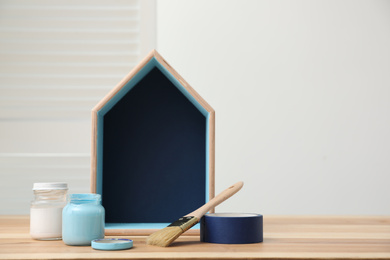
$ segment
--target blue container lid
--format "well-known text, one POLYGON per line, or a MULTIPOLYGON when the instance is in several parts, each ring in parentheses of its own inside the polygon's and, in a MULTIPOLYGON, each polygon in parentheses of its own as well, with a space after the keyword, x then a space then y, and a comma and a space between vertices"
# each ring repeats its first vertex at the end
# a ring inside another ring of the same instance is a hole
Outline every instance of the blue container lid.
POLYGON ((121 250, 128 249, 132 248, 133 244, 133 240, 128 239, 116 238, 109 238, 107 239, 96 239, 91 242, 92 249, 93 248, 99 250, 121 250))

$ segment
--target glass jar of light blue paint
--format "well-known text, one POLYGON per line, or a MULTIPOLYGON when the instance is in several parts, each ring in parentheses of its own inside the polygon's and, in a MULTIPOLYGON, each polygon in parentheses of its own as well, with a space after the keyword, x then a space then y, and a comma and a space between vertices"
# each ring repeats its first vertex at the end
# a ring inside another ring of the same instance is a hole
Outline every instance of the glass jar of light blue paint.
POLYGON ((91 245, 91 241, 95 239, 100 239, 104 238, 104 227, 105 211, 101 203, 101 194, 70 194, 68 197, 68 204, 63 208, 62 223, 62 238, 65 244, 76 246, 91 245))

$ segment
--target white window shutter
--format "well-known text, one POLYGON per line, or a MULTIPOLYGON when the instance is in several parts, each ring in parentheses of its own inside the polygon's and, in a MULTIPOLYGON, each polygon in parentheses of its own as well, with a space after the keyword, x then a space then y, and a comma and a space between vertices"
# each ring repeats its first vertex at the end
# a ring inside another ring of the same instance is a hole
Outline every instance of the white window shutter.
POLYGON ((0 0, 0 185, 0 201, 1 207, 0 214, 28 214, 33 182, 54 181, 64 181, 69 183, 70 192, 89 192, 90 166, 91 110, 156 44, 156 27, 155 0, 62 0, 58 1, 46 0, 0 0))

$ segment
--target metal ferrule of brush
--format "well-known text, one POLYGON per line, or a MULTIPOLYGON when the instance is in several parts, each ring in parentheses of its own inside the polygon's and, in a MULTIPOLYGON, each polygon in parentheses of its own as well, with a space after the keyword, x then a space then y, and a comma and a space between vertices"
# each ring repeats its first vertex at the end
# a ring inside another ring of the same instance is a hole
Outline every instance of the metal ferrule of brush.
POLYGON ((188 230, 189 229, 197 223, 198 223, 198 219, 196 217, 192 216, 186 216, 181 218, 169 225, 169 227, 172 226, 178 226, 184 231, 188 230))

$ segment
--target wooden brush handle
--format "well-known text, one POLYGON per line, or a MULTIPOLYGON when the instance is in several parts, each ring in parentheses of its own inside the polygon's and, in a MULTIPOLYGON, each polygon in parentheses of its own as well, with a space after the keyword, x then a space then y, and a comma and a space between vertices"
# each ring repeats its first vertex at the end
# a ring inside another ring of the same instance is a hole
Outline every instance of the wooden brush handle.
POLYGON ((226 189, 220 193, 215 197, 205 204, 196 210, 185 216, 192 216, 196 217, 199 221, 202 216, 206 214, 209 210, 218 205, 229 198, 236 193, 241 189, 243 185, 243 181, 240 181, 226 189))

